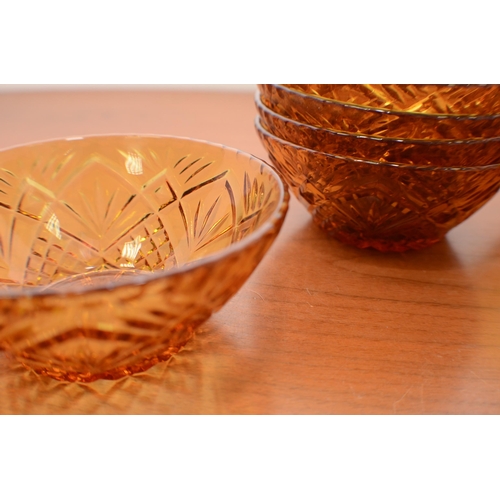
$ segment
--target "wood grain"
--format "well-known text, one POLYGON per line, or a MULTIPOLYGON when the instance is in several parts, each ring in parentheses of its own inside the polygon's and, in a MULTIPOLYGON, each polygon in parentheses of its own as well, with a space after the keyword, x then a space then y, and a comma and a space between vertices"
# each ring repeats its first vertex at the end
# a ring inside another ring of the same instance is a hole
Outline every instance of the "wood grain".
MULTIPOLYGON (((307 211, 293 199, 285 225, 274 246, 243 289, 201 329, 195 340, 169 363, 158 365, 144 374, 115 382, 101 381, 88 385, 66 384, 40 377, 12 364, 0 353, 0 413, 35 414, 48 413, 235 414, 500 414, 500 198, 499 194, 476 214, 449 233, 446 240, 426 250, 393 255, 347 247, 328 238, 312 225, 307 211)), ((137 91, 0 94, 0 147, 56 137, 110 133, 144 133, 186 136, 222 143, 267 158, 253 128, 254 109, 252 93, 138 92, 137 91)))

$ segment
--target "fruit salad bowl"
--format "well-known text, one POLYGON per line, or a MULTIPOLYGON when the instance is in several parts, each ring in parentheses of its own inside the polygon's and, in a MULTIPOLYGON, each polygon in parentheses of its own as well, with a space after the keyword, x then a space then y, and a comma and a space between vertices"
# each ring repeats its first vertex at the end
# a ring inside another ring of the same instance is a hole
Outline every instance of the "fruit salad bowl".
POLYGON ((248 154, 223 146, 185 138, 128 135, 120 136, 78 137, 31 144, 0 151, 0 349, 30 370, 64 381, 90 382, 101 378, 114 379, 146 370, 154 364, 168 359, 190 340, 196 328, 227 302, 238 290, 260 262, 279 232, 288 207, 288 193, 279 176, 269 165, 248 154))

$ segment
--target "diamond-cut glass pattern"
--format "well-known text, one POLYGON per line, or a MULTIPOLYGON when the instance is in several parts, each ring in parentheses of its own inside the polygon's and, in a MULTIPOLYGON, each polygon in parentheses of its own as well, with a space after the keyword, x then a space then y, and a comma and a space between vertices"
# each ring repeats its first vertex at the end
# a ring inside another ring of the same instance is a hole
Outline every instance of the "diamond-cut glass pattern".
POLYGON ((325 99, 288 88, 282 85, 268 84, 260 84, 259 89, 261 93, 263 102, 267 107, 280 114, 296 121, 323 128, 340 131, 384 137, 430 139, 459 139, 500 137, 500 114, 495 114, 480 116, 449 115, 418 113, 371 108, 343 102, 325 99))
POLYGON ((382 162, 407 164, 412 165, 429 165, 442 167, 483 166, 500 163, 500 137, 481 139, 457 140, 435 140, 401 139, 354 134, 315 127, 292 120, 277 114, 264 106, 257 94, 256 99, 256 105, 264 127, 275 136, 303 147, 331 154, 353 157, 382 162))
POLYGON ((450 85, 438 84, 285 84, 286 87, 320 97, 359 105, 398 111, 416 112, 434 114, 492 115, 500 113, 500 85, 494 84, 485 85, 465 84, 450 85))
POLYGON ((160 360, 167 359, 191 338, 193 330, 226 302, 240 287, 264 255, 279 230, 286 211, 288 198, 278 177, 269 166, 246 154, 220 146, 185 139, 115 136, 56 141, 0 151, 0 346, 35 371, 65 380, 90 381, 99 378, 114 378, 146 369, 160 360), (232 245, 246 237, 248 242, 231 251, 232 245))
POLYGON ((372 247, 382 251, 401 251, 424 248, 442 239, 447 232, 475 212, 497 192, 500 186, 500 166, 460 168, 407 167, 388 164, 380 164, 359 159, 331 155, 300 147, 280 139, 267 132, 256 119, 257 130, 272 162, 281 173, 293 192, 312 214, 315 223, 340 241, 362 248, 372 247))

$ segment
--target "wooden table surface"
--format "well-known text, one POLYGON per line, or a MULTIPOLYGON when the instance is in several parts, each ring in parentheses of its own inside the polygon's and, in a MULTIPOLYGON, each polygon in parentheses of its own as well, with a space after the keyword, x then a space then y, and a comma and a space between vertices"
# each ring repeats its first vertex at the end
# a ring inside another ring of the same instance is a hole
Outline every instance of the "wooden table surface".
MULTIPOLYGON (((285 224, 272 249, 240 292, 205 324, 191 344, 168 363, 160 364, 143 374, 117 381, 100 381, 86 385, 60 383, 11 364, 0 354, 0 413, 227 414, 500 414, 500 194, 468 220, 450 232, 444 241, 426 250, 395 255, 351 248, 330 239, 312 225, 308 212, 293 199, 285 224)), ((140 91, 71 92, 0 94, 0 148, 27 142, 67 136, 113 133, 142 133, 187 136, 221 143, 267 158, 252 125, 255 113, 252 93, 140 91)))

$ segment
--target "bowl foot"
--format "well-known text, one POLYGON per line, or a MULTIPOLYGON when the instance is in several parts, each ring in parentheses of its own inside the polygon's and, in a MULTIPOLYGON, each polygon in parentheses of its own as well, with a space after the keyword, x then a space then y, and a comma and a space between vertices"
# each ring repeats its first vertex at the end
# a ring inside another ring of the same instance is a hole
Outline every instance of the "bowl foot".
POLYGON ((50 366, 37 366, 22 359, 17 359, 26 369, 31 370, 40 375, 50 377, 59 381, 68 382, 89 383, 100 379, 111 380, 115 380, 146 371, 157 364, 168 360, 177 353, 184 347, 185 343, 183 345, 169 348, 161 353, 144 359, 137 363, 132 365, 113 368, 107 370, 101 371, 90 372, 66 370, 62 368, 50 366))
POLYGON ((351 233, 335 232, 328 231, 330 236, 345 244, 362 249, 372 248, 382 252, 405 252, 411 250, 420 250, 432 246, 442 239, 435 237, 433 238, 408 239, 406 238, 396 239, 365 237, 355 235, 351 233))

